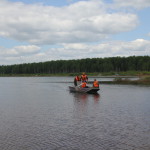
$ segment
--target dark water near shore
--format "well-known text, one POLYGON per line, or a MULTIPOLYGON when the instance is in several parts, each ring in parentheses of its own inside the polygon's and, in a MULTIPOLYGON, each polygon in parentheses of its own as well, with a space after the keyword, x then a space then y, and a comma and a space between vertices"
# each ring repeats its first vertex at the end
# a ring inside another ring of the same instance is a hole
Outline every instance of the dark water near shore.
POLYGON ((125 85, 101 85, 101 89, 97 95, 80 94, 76 93, 70 93, 67 87, 72 83, 56 83, 54 82, 71 81, 73 78, 62 77, 22 77, 18 78, 12 77, 6 77, 4 78, 0 78, 0 150, 149 150, 150 148, 150 87, 125 85))

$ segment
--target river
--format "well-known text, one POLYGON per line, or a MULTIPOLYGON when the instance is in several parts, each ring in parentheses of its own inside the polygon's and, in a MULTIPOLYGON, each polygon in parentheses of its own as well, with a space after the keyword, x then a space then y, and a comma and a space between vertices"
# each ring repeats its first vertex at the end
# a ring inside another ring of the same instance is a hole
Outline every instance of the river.
MULTIPOLYGON (((0 80, 0 150, 149 150, 150 148, 150 87, 143 86, 121 85, 112 85, 104 84, 100 85, 101 90, 96 95, 88 94, 70 93, 68 90, 68 86, 73 84, 67 81, 72 81, 72 77, 1 77, 0 80)), ((104 77, 101 81, 105 81, 104 77)))

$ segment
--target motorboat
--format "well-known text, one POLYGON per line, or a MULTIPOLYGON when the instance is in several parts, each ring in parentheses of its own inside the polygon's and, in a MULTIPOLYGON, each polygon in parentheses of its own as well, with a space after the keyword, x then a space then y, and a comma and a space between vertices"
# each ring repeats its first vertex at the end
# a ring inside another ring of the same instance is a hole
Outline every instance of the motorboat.
POLYGON ((98 90, 99 92, 100 88, 91 87, 87 87, 83 88, 79 86, 69 86, 69 88, 70 92, 74 92, 85 93, 96 94, 98 90))

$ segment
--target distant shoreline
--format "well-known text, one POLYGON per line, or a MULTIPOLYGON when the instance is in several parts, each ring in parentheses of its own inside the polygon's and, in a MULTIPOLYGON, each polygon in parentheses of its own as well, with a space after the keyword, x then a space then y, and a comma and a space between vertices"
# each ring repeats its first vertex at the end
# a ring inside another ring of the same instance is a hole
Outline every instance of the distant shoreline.
MULTIPOLYGON (((119 77, 124 78, 135 78, 140 77, 138 78, 145 76, 150 76, 150 71, 127 71, 125 72, 96 72, 90 73, 86 72, 86 75, 87 73, 88 77, 97 78, 115 78, 119 77)), ((82 73, 80 72, 76 72, 78 73, 52 73, 54 74, 46 73, 40 73, 24 74, 18 74, 20 73, 16 74, 14 73, 8 74, 0 74, 0 77, 73 77, 77 75, 81 75, 82 73)))
MULTIPOLYGON (((74 76, 66 75, 29 75, 31 74, 26 75, 22 74, 24 75, 19 74, 17 75, 0 75, 0 77, 70 77, 74 78, 74 76)), ((119 78, 117 77, 124 78, 137 78, 140 76, 87 76, 90 78, 119 78)))
MULTIPOLYGON (((100 83, 101 84, 116 84, 137 85, 150 85, 150 75, 139 75, 135 76, 129 75, 124 76, 122 75, 100 76, 99 75, 95 76, 90 75, 87 77, 92 78, 96 78, 100 83), (114 78, 113 81, 99 81, 99 78, 114 78), (128 78, 137 78, 137 80, 131 80, 128 78)), ((43 75, 39 74, 38 75, 36 74, 17 74, 13 75, 15 74, 8 75, 4 74, 6 75, 0 75, 0 77, 70 77, 74 78, 74 76, 71 76, 67 74, 64 75, 60 74, 53 75, 47 74, 41 74, 43 75)), ((89 80, 88 84, 89 83, 91 84, 94 82, 89 80)), ((62 83, 73 83, 73 81, 71 82, 66 82, 68 81, 62 83)))

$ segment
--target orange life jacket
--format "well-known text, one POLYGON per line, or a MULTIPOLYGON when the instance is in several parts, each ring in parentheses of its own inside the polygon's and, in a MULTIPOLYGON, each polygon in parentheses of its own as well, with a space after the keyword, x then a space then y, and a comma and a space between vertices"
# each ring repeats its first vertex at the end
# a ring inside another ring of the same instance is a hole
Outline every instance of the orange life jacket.
POLYGON ((95 87, 99 87, 99 82, 98 81, 94 81, 93 86, 95 87))
POLYGON ((82 88, 85 88, 86 86, 86 82, 83 82, 82 84, 82 88))
POLYGON ((87 76, 88 75, 81 75, 81 77, 82 81, 86 81, 88 79, 87 76))
POLYGON ((76 81, 80 81, 80 79, 77 75, 75 78, 76 81))

